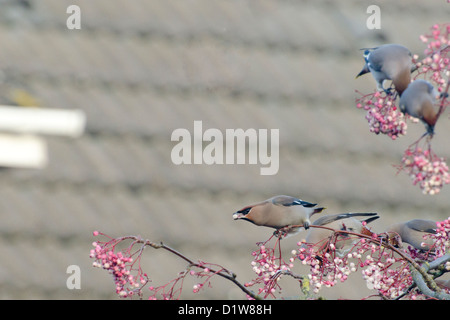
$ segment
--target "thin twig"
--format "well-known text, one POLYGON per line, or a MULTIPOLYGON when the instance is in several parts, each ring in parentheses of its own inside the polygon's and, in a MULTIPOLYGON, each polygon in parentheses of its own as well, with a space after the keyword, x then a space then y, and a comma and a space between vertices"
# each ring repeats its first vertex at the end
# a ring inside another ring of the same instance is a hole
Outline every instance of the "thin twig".
MULTIPOLYGON (((250 291, 236 279, 236 274, 227 270, 227 269, 223 268, 223 271, 216 271, 210 268, 210 272, 215 274, 230 281, 240 288, 243 292, 253 299, 259 300, 262 298, 257 295, 251 291, 250 291)), ((143 243, 152 247, 156 249, 163 249, 179 257, 187 262, 191 266, 202 268, 203 266, 193 261, 174 249, 166 245, 161 242, 158 244, 147 240, 142 242, 143 243)))

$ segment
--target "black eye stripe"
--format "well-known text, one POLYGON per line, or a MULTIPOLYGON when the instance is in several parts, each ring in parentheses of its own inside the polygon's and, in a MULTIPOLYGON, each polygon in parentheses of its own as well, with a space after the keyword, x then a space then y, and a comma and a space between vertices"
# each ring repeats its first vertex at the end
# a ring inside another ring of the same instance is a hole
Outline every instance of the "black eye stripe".
POLYGON ((238 212, 238 213, 247 214, 248 214, 251 209, 251 207, 249 207, 244 209, 243 209, 239 211, 238 212))

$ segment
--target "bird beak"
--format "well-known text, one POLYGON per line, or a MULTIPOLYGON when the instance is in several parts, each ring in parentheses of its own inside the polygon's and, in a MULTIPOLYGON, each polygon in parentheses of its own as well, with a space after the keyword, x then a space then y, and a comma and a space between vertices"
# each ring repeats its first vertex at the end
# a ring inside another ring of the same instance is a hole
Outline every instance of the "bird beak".
POLYGON ((370 71, 367 66, 366 64, 364 67, 360 72, 355 78, 355 79, 369 72, 370 72, 370 71))
POLYGON ((242 216, 243 215, 237 212, 236 211, 233 215, 233 219, 236 220, 240 219, 242 216))

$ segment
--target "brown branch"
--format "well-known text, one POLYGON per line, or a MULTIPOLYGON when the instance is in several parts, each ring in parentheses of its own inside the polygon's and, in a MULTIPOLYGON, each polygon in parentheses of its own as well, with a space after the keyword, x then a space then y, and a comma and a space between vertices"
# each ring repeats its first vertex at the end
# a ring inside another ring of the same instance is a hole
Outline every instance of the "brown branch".
MULTIPOLYGON (((420 268, 420 265, 419 265, 413 260, 408 256, 393 246, 386 242, 370 236, 346 230, 339 230, 324 226, 314 225, 310 225, 309 227, 325 229, 332 231, 335 233, 339 234, 340 233, 353 235, 362 238, 364 238, 374 243, 382 246, 393 251, 399 255, 410 263, 416 268, 420 268)), ((295 226, 290 226, 293 227, 302 227, 302 225, 293 225, 295 226)))
MULTIPOLYGON (((209 267, 210 272, 216 274, 221 277, 230 281, 240 288, 243 292, 252 298, 258 300, 262 298, 250 291, 242 284, 236 279, 236 274, 224 268, 220 271, 216 271, 210 268, 209 267)), ((191 266, 201 268, 204 266, 193 261, 174 249, 166 245, 161 242, 159 244, 152 242, 148 240, 144 240, 140 239, 140 243, 150 246, 155 249, 163 249, 175 255, 184 260, 191 266)))
POLYGON ((423 266, 420 265, 407 255, 387 242, 370 236, 345 230, 338 230, 324 226, 309 225, 312 227, 326 229, 332 231, 336 234, 342 233, 343 234, 350 234, 362 238, 364 238, 376 244, 384 247, 398 254, 402 258, 408 262, 412 268, 411 273, 414 281, 421 291, 428 296, 440 299, 450 300, 450 295, 443 292, 436 284, 432 276, 427 272, 430 270, 436 268, 443 263, 450 260, 450 255, 446 255, 437 259, 431 263, 427 263, 423 266))

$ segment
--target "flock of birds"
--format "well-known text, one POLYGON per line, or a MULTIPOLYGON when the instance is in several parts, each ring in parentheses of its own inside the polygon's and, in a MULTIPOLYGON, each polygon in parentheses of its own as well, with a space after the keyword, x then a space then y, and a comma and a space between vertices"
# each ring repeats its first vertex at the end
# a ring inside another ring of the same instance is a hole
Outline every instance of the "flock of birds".
MULTIPOLYGON (((336 230, 342 230, 361 233, 368 229, 364 226, 380 217, 375 213, 346 213, 322 216, 313 222, 310 220, 313 215, 321 212, 326 208, 317 205, 291 196, 279 195, 255 204, 244 207, 233 214, 233 220, 246 220, 258 226, 263 226, 276 229, 277 235, 292 235, 303 229, 308 230, 305 243, 317 243, 330 237, 334 231, 322 228, 311 228, 311 226, 324 226, 336 230)), ((436 107, 436 100, 442 97, 429 81, 419 79, 411 82, 411 74, 416 68, 412 61, 412 55, 409 49, 399 44, 386 44, 375 48, 364 49, 364 57, 365 63, 363 68, 357 77, 370 72, 376 80, 378 90, 391 94, 391 88, 385 89, 384 84, 385 80, 391 80, 394 87, 400 98, 399 106, 402 112, 416 118, 420 119, 424 124, 428 134, 433 135, 435 126, 438 116, 438 111, 436 107)), ((408 221, 397 223, 388 227, 384 234, 393 234, 398 238, 397 245, 405 242, 417 249, 424 250, 424 245, 428 247, 432 244, 424 242, 423 236, 428 233, 436 233, 436 221, 420 219, 414 219, 408 221)))
POLYGON ((429 134, 433 135, 436 122, 438 118, 439 108, 436 107, 436 101, 447 93, 440 94, 429 81, 420 79, 411 81, 411 73, 418 68, 412 63, 412 55, 409 49, 399 44, 386 44, 375 48, 366 49, 364 53, 365 64, 362 70, 356 77, 363 75, 370 72, 376 80, 378 89, 392 95, 391 88, 385 89, 383 85, 385 80, 391 80, 394 87, 400 97, 399 107, 403 113, 419 119, 423 122, 429 134))

